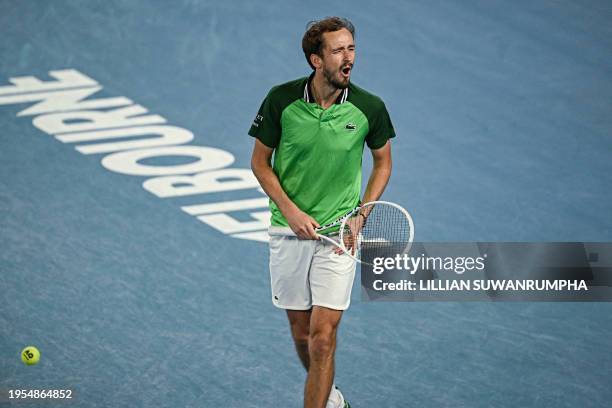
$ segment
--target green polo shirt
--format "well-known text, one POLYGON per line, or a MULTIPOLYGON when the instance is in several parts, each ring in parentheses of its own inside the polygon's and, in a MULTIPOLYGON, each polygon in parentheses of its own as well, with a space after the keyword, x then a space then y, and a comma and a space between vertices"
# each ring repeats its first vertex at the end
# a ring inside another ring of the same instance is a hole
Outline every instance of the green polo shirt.
MULTIPOLYGON (((310 90, 311 75, 273 87, 264 100, 248 133, 269 147, 274 148, 273 169, 287 195, 300 209, 314 218, 321 225, 334 221, 358 205, 360 199, 362 156, 365 143, 371 150, 383 147, 395 134, 387 109, 381 99, 351 83, 340 94, 334 105, 325 110, 316 103, 310 90)), ((271 221, 272 226, 288 226, 287 221, 274 202, 270 199, 271 221)))

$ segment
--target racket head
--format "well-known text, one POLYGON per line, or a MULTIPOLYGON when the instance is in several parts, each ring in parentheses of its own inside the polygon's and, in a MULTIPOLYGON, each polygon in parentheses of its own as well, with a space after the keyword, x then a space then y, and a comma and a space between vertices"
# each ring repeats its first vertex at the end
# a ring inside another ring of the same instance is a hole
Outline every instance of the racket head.
POLYGON ((402 255, 410 250, 414 237, 414 224, 412 218, 407 210, 397 204, 385 201, 372 201, 364 204, 353 211, 342 221, 340 228, 339 243, 342 250, 353 257, 360 259, 360 262, 371 265, 374 258, 381 257, 393 257, 398 254, 402 255))

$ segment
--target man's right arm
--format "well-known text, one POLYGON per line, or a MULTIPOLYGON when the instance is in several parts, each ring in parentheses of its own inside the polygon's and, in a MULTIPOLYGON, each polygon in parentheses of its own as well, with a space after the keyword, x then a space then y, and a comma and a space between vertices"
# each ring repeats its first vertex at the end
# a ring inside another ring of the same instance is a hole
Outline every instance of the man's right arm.
POLYGON ((286 219, 291 229, 300 239, 318 239, 315 230, 320 225, 312 217, 300 210, 286 194, 271 166, 271 160, 274 149, 269 147, 262 143, 259 139, 255 139, 254 147, 251 160, 251 167, 254 174, 267 195, 272 199, 286 219))

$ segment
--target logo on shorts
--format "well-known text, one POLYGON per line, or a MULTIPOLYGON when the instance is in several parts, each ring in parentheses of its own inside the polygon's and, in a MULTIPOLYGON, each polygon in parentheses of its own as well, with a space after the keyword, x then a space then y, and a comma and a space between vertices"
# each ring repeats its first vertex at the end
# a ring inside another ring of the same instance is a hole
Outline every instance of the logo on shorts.
POLYGON ((354 123, 350 122, 346 124, 345 129, 351 131, 355 131, 357 129, 357 125, 354 123))

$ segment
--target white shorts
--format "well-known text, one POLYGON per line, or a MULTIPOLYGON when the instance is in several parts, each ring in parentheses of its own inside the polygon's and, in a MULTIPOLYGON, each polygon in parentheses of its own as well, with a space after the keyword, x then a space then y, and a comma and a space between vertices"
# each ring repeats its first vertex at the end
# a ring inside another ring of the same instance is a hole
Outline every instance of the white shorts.
POLYGON ((293 236, 270 236, 270 269, 272 296, 272 301, 275 306, 283 309, 296 310, 309 310, 312 306, 316 305, 338 310, 345 310, 349 307, 352 287, 356 269, 356 262, 347 255, 334 253, 335 246, 323 240, 301 240, 293 236))

